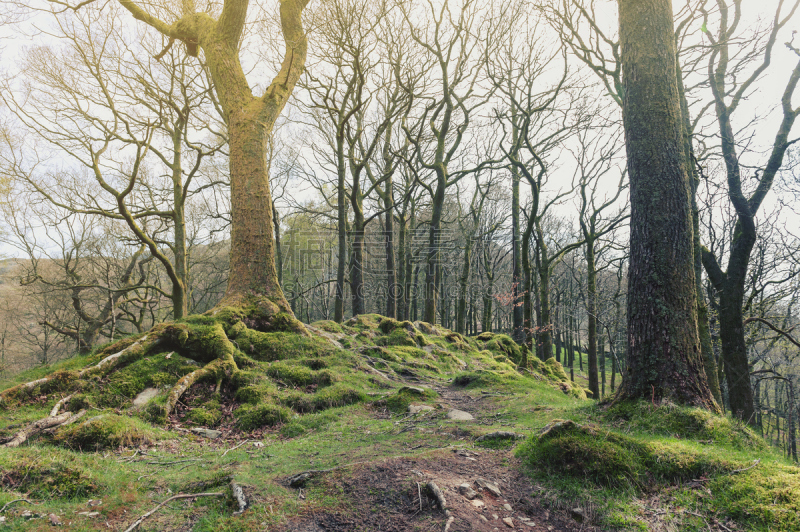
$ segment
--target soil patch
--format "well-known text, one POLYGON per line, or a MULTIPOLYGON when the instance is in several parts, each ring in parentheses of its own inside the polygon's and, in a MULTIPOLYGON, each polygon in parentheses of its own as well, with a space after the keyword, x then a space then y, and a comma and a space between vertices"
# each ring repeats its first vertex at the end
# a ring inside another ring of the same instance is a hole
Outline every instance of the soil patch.
MULTIPOLYGON (((537 532, 600 530, 587 523, 580 523, 565 512, 544 506, 533 497, 539 488, 520 471, 521 466, 509 451, 479 450, 455 448, 431 452, 421 457, 387 459, 383 461, 334 471, 317 476, 304 487, 305 493, 336 494, 339 502, 332 508, 313 508, 291 521, 285 529, 294 532, 365 531, 400 532, 414 530, 443 531, 449 518, 427 493, 426 486, 430 481, 437 485, 446 499, 446 510, 453 519, 448 530, 452 532, 476 531, 487 532, 513 530, 502 519, 511 518, 514 530, 537 532), (486 480, 500 488, 500 497, 479 488, 478 479, 486 480), (472 502, 458 491, 461 484, 469 484, 479 494, 472 502)), ((302 491, 297 496, 306 496, 302 491)))

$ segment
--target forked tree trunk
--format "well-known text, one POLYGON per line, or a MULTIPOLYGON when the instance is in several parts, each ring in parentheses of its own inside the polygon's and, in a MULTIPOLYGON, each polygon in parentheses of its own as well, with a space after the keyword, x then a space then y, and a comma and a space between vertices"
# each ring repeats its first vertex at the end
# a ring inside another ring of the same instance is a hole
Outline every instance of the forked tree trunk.
POLYGON ((119 0, 120 4, 134 16, 169 37, 184 42, 189 54, 196 56, 201 47, 228 129, 230 157, 231 209, 232 222, 231 237, 230 272, 226 292, 219 305, 242 306, 255 301, 272 302, 261 306, 267 317, 282 311, 294 318, 278 282, 273 235, 272 207, 266 158, 269 135, 304 68, 307 52, 307 37, 302 25, 302 12, 310 0, 281 0, 280 5, 280 21, 286 48, 280 71, 262 95, 254 96, 239 60, 240 44, 249 5, 248 0, 226 0, 217 20, 206 13, 195 13, 191 3, 186 3, 181 18, 170 26, 149 13, 133 0, 119 0))
POLYGON ((670 0, 619 0, 620 46, 624 86, 623 114, 631 189, 631 229, 628 304, 629 341, 628 370, 619 398, 665 398, 677 402, 717 410, 707 382, 700 353, 697 323, 691 212, 689 202, 689 185, 684 156, 680 104, 678 95, 672 8, 670 0))

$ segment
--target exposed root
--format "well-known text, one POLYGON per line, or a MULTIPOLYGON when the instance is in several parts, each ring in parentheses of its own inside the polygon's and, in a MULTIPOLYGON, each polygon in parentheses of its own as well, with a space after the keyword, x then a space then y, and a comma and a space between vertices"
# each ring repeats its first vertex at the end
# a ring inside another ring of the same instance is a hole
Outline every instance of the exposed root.
POLYGON ((225 493, 196 493, 194 494, 180 494, 172 496, 159 504, 154 508, 140 517, 124 531, 127 532, 131 532, 137 528, 146 518, 152 515, 165 505, 174 500, 185 499, 192 499, 202 497, 224 497, 225 493))
MULTIPOLYGON (((143 357, 152 349, 161 343, 164 339, 150 335, 145 335, 144 337, 116 353, 108 356, 103 359, 95 365, 84 369, 77 373, 77 377, 83 377, 92 372, 99 371, 103 373, 107 373, 123 362, 128 362, 143 357)), ((21 384, 5 390, 0 395, 0 405, 2 405, 6 400, 22 391, 32 390, 38 386, 43 386, 59 378, 63 377, 63 373, 58 372, 49 376, 26 383, 21 384)))
POLYGON ((30 424, 21 430, 10 440, 0 446, 0 447, 13 448, 18 447, 32 436, 44 430, 61 426, 71 418, 76 415, 70 412, 66 412, 59 415, 46 417, 30 424))
MULTIPOLYGON (((204 347, 213 352, 201 353, 206 358, 214 359, 201 368, 181 378, 169 392, 165 406, 165 413, 168 417, 182 396, 192 385, 201 380, 213 378, 219 387, 223 379, 229 379, 238 369, 234 357, 236 349, 225 333, 221 325, 217 324, 210 332, 206 331, 203 340, 204 347)), ((199 339, 195 338, 192 330, 188 328, 183 339, 184 345, 200 344, 199 339)))
POLYGON ((73 394, 68 395, 68 396, 63 398, 56 403, 48 416, 52 417, 56 416, 60 410, 63 405, 73 397, 73 394))
POLYGON ((102 370, 106 373, 121 363, 129 360, 128 355, 137 350, 141 350, 141 353, 134 358, 139 358, 163 342, 163 338, 151 335, 145 335, 140 339, 122 350, 103 359, 94 366, 86 368, 79 372, 80 377, 84 376, 92 371, 98 370, 102 370))

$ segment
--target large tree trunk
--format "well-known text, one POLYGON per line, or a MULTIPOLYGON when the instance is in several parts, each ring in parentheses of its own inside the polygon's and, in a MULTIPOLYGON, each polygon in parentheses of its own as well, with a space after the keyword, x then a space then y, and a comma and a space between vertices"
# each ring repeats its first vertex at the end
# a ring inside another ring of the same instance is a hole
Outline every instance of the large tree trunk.
POLYGON ((223 304, 238 305, 253 296, 266 296, 285 311, 290 311, 278 281, 275 261, 272 210, 272 204, 265 156, 269 131, 262 120, 265 104, 258 100, 253 100, 245 108, 231 113, 228 119, 230 154, 232 227, 231 232, 230 272, 223 304))
POLYGON ((623 113, 631 188, 631 230, 628 303, 629 345, 627 374, 619 398, 661 398, 717 410, 708 385, 701 357, 697 326, 692 224, 689 200, 689 181, 685 166, 680 105, 677 84, 672 8, 670 0, 619 0, 620 44, 624 90, 623 113))

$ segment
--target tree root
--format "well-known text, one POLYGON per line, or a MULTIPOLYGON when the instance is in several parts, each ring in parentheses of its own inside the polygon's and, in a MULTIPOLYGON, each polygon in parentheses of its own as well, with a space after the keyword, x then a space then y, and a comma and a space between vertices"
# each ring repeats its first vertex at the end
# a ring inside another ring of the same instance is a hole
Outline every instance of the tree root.
MULTIPOLYGON (((93 372, 99 372, 102 374, 106 374, 119 365, 124 362, 129 362, 145 356, 149 351, 163 342, 162 338, 152 335, 146 335, 139 340, 119 351, 104 358, 95 365, 84 369, 74 374, 79 378, 83 377, 93 372)), ((18 385, 3 391, 0 395, 0 406, 9 398, 19 393, 26 390, 32 390, 38 386, 45 385, 63 376, 63 373, 58 372, 49 376, 29 382, 18 385)))
POLYGON ((202 338, 196 338, 191 329, 187 330, 182 338, 183 344, 194 346, 198 344, 212 352, 202 353, 207 357, 212 356, 213 360, 201 368, 181 378, 169 392, 165 406, 165 413, 168 417, 184 393, 194 384, 202 379, 213 378, 217 383, 218 390, 223 379, 229 379, 238 369, 234 356, 236 352, 236 347, 228 338, 222 326, 218 323, 209 331, 205 331, 202 338))
POLYGON ((0 509, 0 514, 4 513, 6 509, 13 505, 14 504, 20 502, 24 502, 28 504, 34 505, 38 504, 24 498, 18 498, 20 499, 15 499, 7 503, 1 508, 0 509))
POLYGON ((31 437, 44 430, 53 428, 57 428, 63 425, 74 417, 82 416, 86 411, 82 411, 77 414, 66 412, 62 414, 43 418, 30 424, 21 430, 10 440, 0 445, 0 447, 11 448, 17 448, 31 437))

